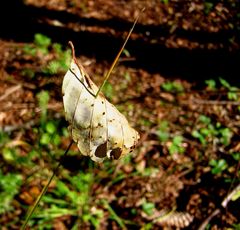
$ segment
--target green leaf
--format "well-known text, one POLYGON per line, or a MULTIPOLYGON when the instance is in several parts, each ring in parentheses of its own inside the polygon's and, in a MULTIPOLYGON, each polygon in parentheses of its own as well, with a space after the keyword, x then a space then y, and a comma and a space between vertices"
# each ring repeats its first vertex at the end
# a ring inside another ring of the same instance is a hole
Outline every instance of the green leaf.
POLYGON ((217 165, 217 161, 214 159, 212 159, 209 161, 209 165, 212 166, 216 166, 217 165))
POLYGON ((16 155, 14 150, 9 148, 4 148, 2 151, 2 155, 5 161, 8 162, 14 162, 12 161, 16 160, 16 155))
POLYGON ((37 46, 42 47, 48 47, 51 43, 51 39, 48 37, 42 34, 38 33, 36 34, 35 34, 34 38, 34 42, 37 46))
POLYGON ((58 146, 61 142, 61 138, 60 135, 56 134, 53 136, 53 141, 54 145, 58 146))
POLYGON ((108 82, 106 82, 103 88, 103 92, 107 98, 112 99, 114 92, 112 85, 108 82))
POLYGON ((207 1, 205 2, 204 3, 204 12, 207 14, 209 14, 213 7, 214 6, 212 2, 208 1, 210 2, 207 1))
POLYGON ((222 141, 220 142, 226 146, 230 144, 230 140, 231 140, 233 134, 231 130, 228 128, 223 128, 219 130, 219 132, 221 136, 220 140, 222 141))
POLYGON ((237 101, 238 99, 238 94, 235 92, 228 92, 228 94, 227 95, 229 100, 237 101))
POLYGON ((47 122, 46 127, 46 131, 50 134, 54 134, 55 133, 57 129, 55 124, 52 122, 47 122))
POLYGON ((183 137, 181 136, 175 136, 172 141, 172 143, 169 148, 169 151, 171 155, 177 153, 184 153, 185 149, 182 145, 183 137))
POLYGON ((205 138, 199 131, 195 130, 192 132, 192 136, 198 139, 200 139, 198 140, 202 143, 200 144, 206 145, 207 141, 206 142, 205 138))
POLYGON ((222 85, 223 86, 228 89, 232 88, 231 87, 229 83, 224 79, 220 77, 219 80, 222 85))
POLYGON ((47 119, 47 110, 48 102, 50 98, 49 93, 46 91, 41 91, 41 92, 37 94, 37 97, 40 109, 41 109, 41 126, 43 127, 47 119))
POLYGON ((13 210, 12 202, 14 198, 15 195, 19 193, 19 190, 22 183, 22 179, 21 175, 12 173, 9 173, 5 175, 4 176, 0 168, 0 214, 2 214, 6 212, 7 211, 13 210))
POLYGON ((212 166, 213 166, 212 171, 211 169, 212 174, 219 174, 223 171, 228 167, 227 163, 225 159, 220 159, 218 160, 212 160, 208 163, 212 166))
POLYGON ((240 190, 239 190, 237 191, 236 191, 234 195, 233 195, 231 200, 234 201, 235 201, 240 198, 240 190))
POLYGON ((25 45, 23 48, 24 53, 28 55, 35 56, 37 51, 36 48, 33 47, 29 45, 25 45))
POLYGON ((155 208, 155 204, 151 202, 144 202, 142 205, 142 209, 146 214, 150 216, 151 215, 153 214, 155 208))
POLYGON ((51 143, 51 135, 48 133, 43 133, 40 139, 40 144, 45 145, 47 145, 51 143))
POLYGON ((206 137, 210 136, 211 132, 211 130, 207 128, 202 128, 201 127, 200 132, 204 137, 206 137))
POLYGON ((156 133, 158 137, 161 142, 165 142, 169 139, 169 135, 170 136, 168 132, 163 132, 165 131, 158 130, 156 133))
POLYGON ((65 52, 62 50, 62 45, 58 43, 54 43, 53 46, 54 51, 60 55, 63 53, 61 52, 65 52))
POLYGON ((131 57, 130 52, 126 49, 124 49, 123 51, 123 55, 124 53, 126 57, 131 57))
POLYGON ((168 4, 169 2, 169 0, 161 0, 164 4, 168 4))
POLYGON ((167 83, 163 83, 161 86, 163 89, 164 90, 168 92, 172 91, 173 90, 173 86, 171 82, 165 82, 167 83))
POLYGON ((130 212, 131 212, 132 215, 137 215, 137 209, 135 208, 131 208, 130 212))
POLYGON ((182 136, 175 136, 173 139, 173 144, 179 146, 182 144, 183 138, 182 136))
POLYGON ((240 161, 240 152, 236 152, 238 153, 232 153, 232 157, 235 159, 233 160, 240 161))
POLYGON ((41 92, 37 94, 37 96, 40 108, 43 110, 47 109, 47 105, 50 98, 48 91, 41 91, 41 92))
POLYGON ((168 92, 182 92, 184 89, 182 85, 180 83, 176 82, 171 82, 170 81, 163 83, 161 86, 163 89, 164 90, 168 92))
POLYGON ((216 89, 216 81, 212 79, 208 79, 210 80, 205 80, 205 82, 207 85, 209 89, 214 90, 216 89))
POLYGON ((199 121, 205 124, 210 124, 211 122, 211 118, 208 117, 204 115, 200 115, 198 119, 199 119, 199 121))
POLYGON ((161 142, 164 142, 168 140, 170 135, 168 131, 169 127, 168 125, 168 121, 163 120, 163 121, 160 122, 159 126, 159 130, 157 130, 156 134, 161 142))
POLYGON ((69 192, 70 194, 70 191, 68 187, 65 183, 59 180, 57 180, 56 188, 58 195, 58 196, 63 197, 67 195, 69 192))

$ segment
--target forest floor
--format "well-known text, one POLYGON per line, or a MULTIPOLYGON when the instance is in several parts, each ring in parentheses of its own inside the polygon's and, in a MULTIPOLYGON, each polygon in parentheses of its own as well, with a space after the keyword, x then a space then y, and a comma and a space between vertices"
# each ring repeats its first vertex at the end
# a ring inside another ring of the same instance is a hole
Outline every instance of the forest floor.
POLYGON ((125 1, 99 0, 95 1, 39 0, 15 1, 11 3, 2 3, 2 12, 11 10, 13 16, 9 18, 6 24, 2 13, 0 17, 1 32, 0 37, 0 155, 1 162, 0 177, 0 224, 3 229, 18 229, 25 217, 28 207, 32 205, 70 141, 63 110, 61 86, 64 75, 68 69, 71 56, 68 41, 74 42, 77 57, 95 84, 100 85, 119 50, 136 16, 145 8, 119 61, 103 91, 105 95, 127 118, 132 126, 139 131, 141 137, 135 152, 118 161, 107 161, 102 164, 96 164, 81 156, 76 146, 72 147, 68 156, 64 159, 62 167, 30 223, 32 229, 149 229, 197 229, 206 225, 207 229, 239 229, 240 205, 238 198, 227 200, 227 207, 222 203, 239 184, 240 168, 240 115, 239 52, 240 46, 239 1, 188 1, 163 1, 157 0, 145 1, 133 0, 125 1), (217 209, 217 216, 212 215, 217 209))

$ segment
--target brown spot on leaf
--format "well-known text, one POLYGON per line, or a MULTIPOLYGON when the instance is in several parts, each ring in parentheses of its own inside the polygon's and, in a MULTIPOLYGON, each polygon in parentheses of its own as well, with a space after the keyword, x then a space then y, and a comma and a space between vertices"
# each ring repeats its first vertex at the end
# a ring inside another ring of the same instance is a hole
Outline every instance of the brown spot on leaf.
POLYGON ((106 142, 102 144, 97 147, 95 152, 95 156, 101 158, 102 158, 106 157, 107 149, 107 142, 106 142))
POLYGON ((110 157, 116 160, 120 158, 122 151, 122 149, 118 147, 118 148, 113 149, 110 153, 110 157))

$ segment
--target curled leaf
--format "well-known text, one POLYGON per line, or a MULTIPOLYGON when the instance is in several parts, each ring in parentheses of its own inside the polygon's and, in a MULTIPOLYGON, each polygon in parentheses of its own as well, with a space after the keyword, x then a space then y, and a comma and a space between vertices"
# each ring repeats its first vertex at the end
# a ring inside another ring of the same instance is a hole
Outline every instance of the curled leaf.
POLYGON ((101 92, 98 94, 99 89, 93 82, 87 74, 84 69, 75 57, 74 46, 70 43, 72 47, 72 58, 71 65, 65 76, 64 76, 62 88, 63 96, 63 101, 66 120, 70 123, 69 128, 72 138, 77 144, 81 154, 88 156, 93 160, 97 162, 102 162, 105 158, 114 159, 118 159, 127 153, 132 151, 135 147, 139 138, 139 134, 135 129, 131 128, 127 120, 104 96, 101 92))

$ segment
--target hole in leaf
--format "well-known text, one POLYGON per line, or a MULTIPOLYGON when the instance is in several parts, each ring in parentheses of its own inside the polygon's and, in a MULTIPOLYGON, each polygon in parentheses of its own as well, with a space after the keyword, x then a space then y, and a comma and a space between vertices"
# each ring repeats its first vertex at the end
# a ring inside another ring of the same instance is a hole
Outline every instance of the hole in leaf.
POLYGON ((102 158, 106 157, 107 149, 107 142, 106 142, 102 144, 97 147, 95 152, 95 156, 101 158, 102 158))
POLYGON ((110 153, 110 157, 116 160, 120 158, 122 151, 122 149, 120 148, 117 148, 113 149, 110 153))

